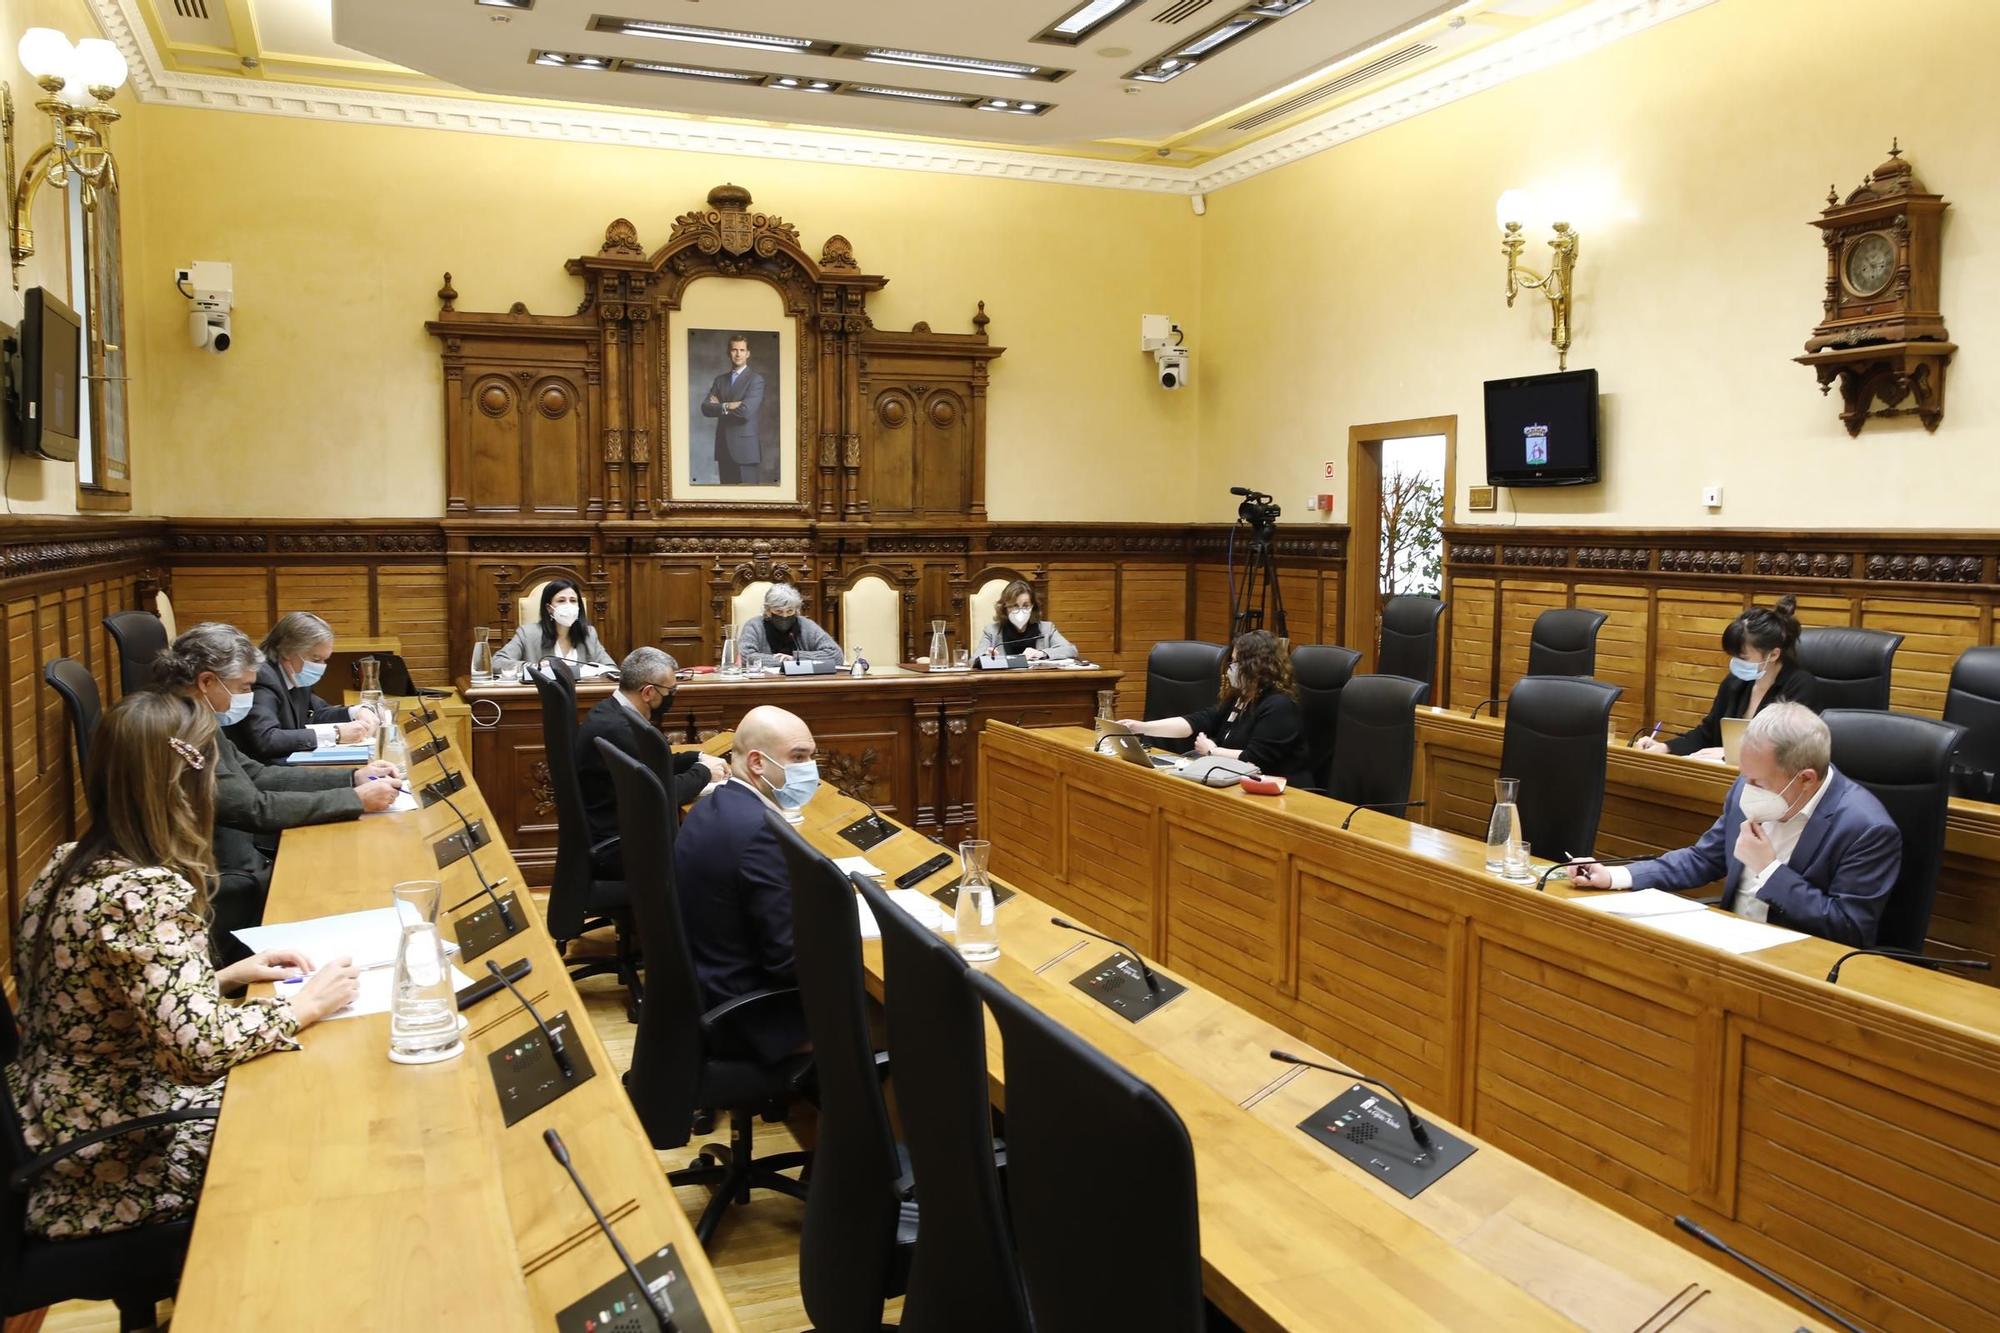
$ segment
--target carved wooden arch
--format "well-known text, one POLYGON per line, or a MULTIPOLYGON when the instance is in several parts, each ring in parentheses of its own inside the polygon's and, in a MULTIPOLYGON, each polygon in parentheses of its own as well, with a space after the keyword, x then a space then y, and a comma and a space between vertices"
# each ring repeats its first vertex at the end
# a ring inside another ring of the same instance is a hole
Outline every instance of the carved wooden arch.
POLYGON ((837 640, 843 636, 844 595, 865 577, 879 577, 894 590, 898 599, 898 622, 900 642, 894 646, 901 656, 898 660, 907 661, 918 655, 915 627, 919 619, 917 605, 921 580, 916 567, 908 564, 893 566, 882 563, 864 563, 847 568, 827 578, 826 607, 830 622, 822 622, 837 640))

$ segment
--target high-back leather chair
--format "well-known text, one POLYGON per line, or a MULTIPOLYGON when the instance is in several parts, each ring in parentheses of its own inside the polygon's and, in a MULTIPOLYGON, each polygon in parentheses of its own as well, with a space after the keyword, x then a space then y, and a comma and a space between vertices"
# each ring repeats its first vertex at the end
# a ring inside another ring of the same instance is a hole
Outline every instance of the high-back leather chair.
POLYGON ((87 770, 90 746, 102 714, 101 702, 95 679, 83 665, 68 657, 57 657, 44 664, 44 679, 63 700, 73 731, 76 750, 77 774, 80 778, 87 770))
POLYGON ((152 683, 154 661, 169 643, 165 625, 158 616, 142 610, 126 610, 106 617, 102 622, 119 650, 121 666, 121 695, 144 689, 152 683))
POLYGON ((1532 676, 1590 676, 1594 674, 1596 639, 1608 614, 1582 608, 1563 608, 1544 611, 1537 618, 1531 631, 1526 674, 1532 676))
POLYGON ((2000 647, 1978 646, 1965 650, 1954 666, 1943 711, 1944 720, 1967 728, 1955 758, 1953 776, 1955 794, 1971 799, 1991 802, 2000 796, 2000 647))
POLYGON ((1143 1329, 1150 1333, 1197 1333, 1205 1328, 1195 1162, 1184 1122, 1156 1090, 984 973, 972 971, 968 979, 995 1016, 1002 1038, 1005 1068, 1008 1197, 1019 1260, 1036 1333, 1094 1333, 1106 1329, 1143 1329), (1115 1201, 1117 1224, 1082 1200, 1115 1201))
MULTIPOLYGON (((540 617, 540 600, 543 590, 552 579, 544 578, 521 590, 516 600, 517 623, 522 626, 538 624, 540 617)), ((588 597, 579 586, 576 590, 580 605, 587 616, 591 615, 588 597)))
MULTIPOLYGON (((1214 705, 1219 697, 1222 667, 1229 650, 1225 647, 1203 641, 1158 641, 1149 652, 1142 719, 1148 721, 1191 714, 1214 705)), ((1189 741, 1162 740, 1153 743, 1167 749, 1187 749, 1189 741)))
POLYGON ((1797 650, 1799 662, 1815 679, 1810 703, 1818 712, 1833 709, 1889 709, 1893 661, 1904 636, 1890 632, 1850 627, 1810 627, 1800 632, 1797 650))
POLYGON ((668 1173, 672 1185, 704 1185, 714 1191, 695 1228, 705 1249, 730 1203, 746 1201, 752 1188, 806 1197, 805 1186, 779 1172, 805 1166, 810 1154, 793 1152, 754 1158, 753 1130, 761 1110, 792 1095, 812 1064, 810 1055, 798 1054, 769 1065, 751 1056, 748 1042, 733 1037, 733 1029, 775 1006, 797 1007, 798 991, 792 987, 756 991, 705 1011, 680 908, 673 861, 677 822, 674 804, 652 770, 601 736, 594 741, 609 771, 615 791, 634 919, 646 964, 646 982, 625 1086, 654 1149, 681 1148, 689 1142, 696 1108, 728 1109, 731 1141, 727 1149, 705 1144, 688 1168, 668 1173))
POLYGON ((1400 594, 1388 598, 1381 615, 1380 639, 1376 673, 1403 676, 1435 687, 1439 622, 1448 604, 1434 597, 1400 594))
POLYGON ((1590 677, 1526 676, 1516 684, 1507 701, 1499 776, 1519 779, 1518 804, 1522 835, 1533 853, 1547 859, 1591 855, 1605 795, 1609 717, 1622 688, 1590 677))
POLYGON ((900 908, 873 882, 857 874, 851 879, 880 926, 884 971, 884 999, 897 1105, 921 1208, 921 1221, 899 1328, 909 1333, 1030 1333, 1026 1299, 995 1162, 983 1010, 967 979, 969 969, 952 946, 900 908))
POLYGON ((1834 768, 1875 795, 1898 826, 1903 842, 1901 868, 1878 925, 1876 946, 1922 951, 1928 931, 1942 858, 1950 792, 1951 762, 1965 729, 1959 725, 1918 716, 1868 709, 1834 709, 1822 714, 1831 734, 1834 768))
POLYGON ((1415 746, 1415 709, 1428 698, 1429 685, 1395 675, 1361 675, 1350 681, 1342 695, 1339 740, 1332 759, 1325 793, 1337 800, 1359 805, 1407 805, 1413 773, 1415 746))
POLYGON ((1293 649, 1291 657, 1294 691, 1303 716, 1308 748, 1308 766, 1315 788, 1325 788, 1336 748, 1342 694, 1361 656, 1357 651, 1334 645, 1303 645, 1293 649))

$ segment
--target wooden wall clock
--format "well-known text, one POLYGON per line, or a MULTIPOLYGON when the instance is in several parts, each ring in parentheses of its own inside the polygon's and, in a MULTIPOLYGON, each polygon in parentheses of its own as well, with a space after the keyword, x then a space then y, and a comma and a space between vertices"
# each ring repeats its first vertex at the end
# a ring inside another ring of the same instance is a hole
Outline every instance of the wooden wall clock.
POLYGON ((1813 225, 1820 229, 1828 260, 1822 318, 1797 361, 1814 369, 1824 394, 1837 382, 1843 393, 1841 419, 1852 437, 1870 417, 1918 416, 1927 430, 1935 431, 1943 412, 1945 369, 1956 346, 1950 342, 1940 310, 1940 231, 1946 200, 1926 190, 1896 144, 1885 161, 1843 199, 1830 187, 1825 208, 1813 225))

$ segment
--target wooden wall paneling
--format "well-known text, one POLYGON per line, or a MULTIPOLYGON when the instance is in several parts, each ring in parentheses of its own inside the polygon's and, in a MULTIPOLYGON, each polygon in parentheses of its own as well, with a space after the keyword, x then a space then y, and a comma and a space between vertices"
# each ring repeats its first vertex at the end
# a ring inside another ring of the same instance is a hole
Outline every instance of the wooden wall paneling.
MULTIPOLYGON (((1948 947, 1946 951, 1987 958, 2000 968, 1993 941, 2000 941, 2000 861, 2000 825, 1969 817, 1968 811, 1990 809, 1982 804, 1954 804, 1947 818, 1945 854, 1939 878, 1929 938, 1948 947)), ((1988 972, 1982 978, 2000 986, 2000 973, 1988 972)))
POLYGON ((1087 659, 1105 661, 1098 654, 1115 654, 1119 640, 1118 597, 1118 566, 1107 562, 1075 563, 1066 562, 1049 564, 1047 575, 1049 615, 1087 659))
POLYGON ((1891 708, 1941 717, 1951 670, 1964 649, 1981 644, 1982 614, 1986 608, 1965 602, 1870 597, 1860 602, 1860 623, 1862 627, 1904 634, 1893 667, 1891 708))
POLYGON ((1563 583, 1534 579, 1508 579, 1503 581, 1500 594, 1500 654, 1497 695, 1504 697, 1526 672, 1529 642, 1535 620, 1544 611, 1569 606, 1568 588, 1563 583))
POLYGON ((987 343, 982 303, 976 334, 937 334, 921 323, 907 335, 871 329, 858 338, 861 491, 870 520, 934 517, 984 518, 984 422, 988 364, 1005 350, 987 343))
POLYGON ((445 395, 448 514, 602 516, 601 461, 604 443, 595 436, 603 385, 599 320, 583 315, 560 317, 530 316, 521 307, 505 315, 462 315, 448 302, 426 329, 441 340, 445 395))
POLYGON ((1185 638, 1188 613, 1186 566, 1165 564, 1128 564, 1119 569, 1119 619, 1115 646, 1105 651, 1072 637, 1085 657, 1125 672, 1118 691, 1118 717, 1135 717, 1143 710, 1147 659, 1154 643, 1185 638))
POLYGON ((1447 670, 1441 681, 1444 697, 1433 702, 1466 708, 1495 694, 1492 665, 1497 649, 1498 623, 1498 583, 1490 578, 1460 576, 1449 579, 1445 588, 1448 639, 1445 648, 1447 670))
POLYGON ((257 639, 268 629, 276 613, 268 576, 268 566, 261 562, 240 567, 174 566, 171 575, 177 625, 182 632, 203 621, 217 621, 235 625, 257 639))
MULTIPOLYGON (((292 566, 274 566, 276 616, 296 611, 310 612, 323 618, 337 635, 365 636, 373 633, 371 570, 368 566, 326 565, 292 566)), ((263 624, 238 625, 256 641, 270 628, 269 620, 263 624)))
POLYGON ((440 686, 458 674, 458 664, 451 658, 446 567, 443 563, 374 566, 376 620, 373 632, 378 635, 395 635, 402 644, 401 653, 412 674, 423 683, 440 686))
POLYGON ((1345 607, 1343 599, 1344 575, 1341 571, 1322 571, 1320 577, 1320 598, 1321 616, 1318 628, 1318 643, 1341 645, 1361 650, 1362 644, 1349 642, 1345 629, 1345 607))
MULTIPOLYGON (((1201 641, 1220 644, 1227 643, 1230 626, 1231 587, 1229 567, 1219 562, 1198 564, 1194 572, 1194 604, 1192 610, 1192 638, 1201 641)), ((1235 572, 1239 582, 1242 576, 1240 568, 1235 572)))
POLYGON ((1700 722, 1712 705, 1726 665, 1720 643, 1723 630, 1745 607, 1745 599, 1739 592, 1661 588, 1656 595, 1656 627, 1653 666, 1655 720, 1663 721, 1663 736, 1674 736, 1700 722))
MULTIPOLYGON (((1308 568, 1280 569, 1278 584, 1286 613, 1290 640, 1295 645, 1315 644, 1334 641, 1322 638, 1323 626, 1329 615, 1324 600, 1326 590, 1319 570, 1308 568)), ((1275 615, 1266 620, 1265 628, 1276 630, 1275 615)))
POLYGON ((1242 845, 1170 810, 1164 815, 1167 845, 1160 955, 1169 965, 1197 971, 1207 983, 1233 998, 1241 996, 1262 1010, 1270 1008, 1272 992, 1288 993, 1293 989, 1291 885, 1289 859, 1276 849, 1242 845))
POLYGON ((1577 584, 1574 593, 1574 606, 1607 613, 1608 618, 1598 632, 1595 677, 1624 688, 1611 712, 1613 730, 1623 737, 1650 723, 1648 653, 1651 600, 1647 589, 1597 584, 1577 584))

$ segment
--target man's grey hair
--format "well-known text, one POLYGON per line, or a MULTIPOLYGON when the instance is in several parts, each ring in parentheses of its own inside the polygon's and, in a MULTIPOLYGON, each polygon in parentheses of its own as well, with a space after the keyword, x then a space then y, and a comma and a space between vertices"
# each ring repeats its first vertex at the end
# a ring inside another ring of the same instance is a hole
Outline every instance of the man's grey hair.
POLYGON ((796 614, 802 609, 802 596, 794 585, 783 583, 774 583, 767 591, 764 598, 764 608, 767 613, 788 613, 796 614))
POLYGON ((153 665, 155 683, 172 690, 192 686, 200 674, 211 673, 225 679, 237 677, 254 671, 261 657, 250 639, 234 626, 218 622, 202 622, 185 631, 157 656, 153 665))
POLYGON ((266 658, 275 664, 282 658, 301 654, 334 639, 334 633, 326 621, 315 613, 297 611, 281 616, 259 646, 266 658))
POLYGON ((1803 704, 1791 702, 1780 702, 1767 706, 1756 713, 1745 732, 1744 743, 1768 747, 1779 770, 1792 775, 1809 768, 1824 778, 1831 763, 1831 733, 1821 717, 1803 704))
POLYGON ((628 653, 620 664, 620 689, 632 694, 648 685, 670 685, 678 668, 674 659, 657 647, 641 646, 628 653))

